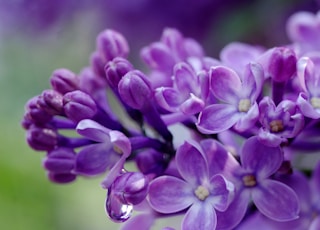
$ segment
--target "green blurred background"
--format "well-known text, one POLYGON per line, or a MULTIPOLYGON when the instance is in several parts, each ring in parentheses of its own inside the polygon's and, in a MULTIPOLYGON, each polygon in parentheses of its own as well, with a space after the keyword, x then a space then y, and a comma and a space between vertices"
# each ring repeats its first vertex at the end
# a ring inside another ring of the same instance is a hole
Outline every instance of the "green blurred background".
MULTIPOLYGON (((65 67, 77 73, 88 64, 89 55, 95 48, 95 37, 102 27, 94 16, 93 11, 86 14, 83 13, 64 23, 44 31, 36 32, 11 28, 10 33, 0 33, 0 126, 2 131, 0 143, 0 229, 15 230, 64 230, 75 229, 80 230, 117 229, 116 225, 109 220, 104 211, 104 200, 107 192, 99 187, 101 178, 87 179, 80 178, 74 183, 63 185, 52 184, 47 180, 46 175, 41 165, 45 153, 32 151, 25 142, 25 133, 20 124, 24 109, 24 105, 29 98, 41 93, 44 89, 49 88, 49 77, 54 69, 65 67)), ((272 46, 276 42, 286 42, 283 18, 298 7, 302 1, 283 1, 274 8, 279 1, 256 1, 256 4, 233 10, 222 16, 215 26, 214 30, 201 42, 215 55, 227 43, 234 40, 260 42, 272 46), (282 29, 277 33, 268 33, 267 27, 272 25, 277 25, 282 29), (271 18, 268 14, 270 9, 274 9, 271 18), (296 7, 288 7, 292 5, 296 7)), ((134 57, 139 56, 135 52, 134 57)))

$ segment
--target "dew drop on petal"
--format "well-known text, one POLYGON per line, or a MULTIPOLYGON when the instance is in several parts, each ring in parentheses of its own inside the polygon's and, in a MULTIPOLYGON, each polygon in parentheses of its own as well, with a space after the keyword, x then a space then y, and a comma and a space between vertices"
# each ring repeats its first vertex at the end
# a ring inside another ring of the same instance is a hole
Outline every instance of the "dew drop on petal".
POLYGON ((106 202, 106 211, 112 221, 117 222, 124 222, 130 218, 132 213, 133 207, 133 205, 125 203, 123 197, 118 193, 116 194, 111 191, 111 193, 109 190, 106 202))

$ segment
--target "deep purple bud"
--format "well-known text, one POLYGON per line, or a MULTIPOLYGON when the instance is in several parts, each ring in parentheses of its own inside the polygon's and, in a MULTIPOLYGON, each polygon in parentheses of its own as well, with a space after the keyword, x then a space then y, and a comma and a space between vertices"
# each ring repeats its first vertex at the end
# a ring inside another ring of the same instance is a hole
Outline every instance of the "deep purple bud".
POLYGON ((109 62, 107 64, 105 67, 105 72, 107 80, 109 84, 112 88, 117 88, 119 83, 119 82, 125 74, 134 69, 131 63, 127 60, 123 58, 119 57, 118 57, 109 62))
POLYGON ((152 91, 151 84, 143 73, 137 70, 133 70, 129 72, 120 80, 118 87, 119 89, 119 93, 123 101, 131 107, 135 109, 142 109, 146 104, 150 103, 150 99, 152 98, 152 91))
POLYGON ((69 173, 74 169, 75 165, 75 160, 76 156, 74 151, 72 150, 74 149, 66 148, 58 148, 49 152, 43 162, 43 164, 44 168, 51 172, 58 174, 67 173, 69 173))
POLYGON ((93 97, 99 90, 103 88, 104 89, 106 85, 106 81, 105 78, 99 77, 96 76, 96 75, 91 68, 87 67, 87 68, 82 69, 80 73, 79 74, 80 81, 79 82, 79 89, 84 92, 91 95, 93 97))
POLYGON ((43 92, 38 99, 38 103, 41 108, 50 114, 55 115, 61 115, 63 112, 63 96, 55 90, 49 89, 44 91, 43 92))
POLYGON ((266 73, 266 76, 270 76, 274 82, 285 82, 291 78, 296 71, 296 68, 297 58, 293 50, 289 48, 285 47, 277 47, 269 50, 259 58, 258 62, 262 64, 266 73))
POLYGON ((140 151, 137 155, 135 159, 137 166, 142 173, 147 174, 152 174, 159 175, 163 173, 166 168, 166 162, 163 153, 161 153, 151 148, 141 152, 140 151))
POLYGON ((53 72, 51 77, 50 80, 51 85, 53 89, 62 94, 73 91, 78 89, 78 79, 76 75, 71 71, 67 69, 58 69, 53 72))
POLYGON ((63 98, 64 111, 68 118, 76 122, 80 122, 79 121, 84 119, 91 118, 95 115, 97 111, 97 107, 96 104, 92 98, 87 94, 81 91, 77 90, 77 91, 70 92, 64 95, 63 98))
POLYGON ((127 56, 129 52, 129 47, 127 42, 123 35, 115 31, 108 29, 99 34, 97 37, 96 42, 97 49, 100 54, 105 60, 106 61, 110 61, 116 57, 127 57, 127 56))
POLYGON ((49 172, 48 175, 49 180, 55 183, 64 184, 69 183, 75 180, 76 179, 76 175, 71 173, 59 173, 49 172))
MULTIPOLYGON (((42 109, 38 103, 39 99, 40 96, 37 96, 32 98, 26 103, 25 111, 26 110, 25 116, 24 119, 36 124, 41 125, 45 124, 51 120, 53 116, 46 111, 42 109)), ((23 126, 26 128, 28 127, 23 126)))
POLYGON ((31 148, 32 148, 39 151, 49 151, 53 149, 58 143, 58 136, 57 132, 53 129, 49 128, 43 128, 35 126, 32 126, 28 129, 27 134, 27 141, 31 148))
POLYGON ((124 200, 123 201, 124 204, 130 204, 135 205, 140 203, 146 198, 148 190, 148 180, 142 173, 138 172, 128 172, 130 173, 125 173, 117 177, 113 184, 111 188, 115 194, 116 193, 121 194, 124 200))
POLYGON ((105 66, 105 62, 102 58, 100 54, 96 51, 92 53, 90 57, 90 61, 92 69, 95 74, 100 77, 105 77, 104 66, 105 66))

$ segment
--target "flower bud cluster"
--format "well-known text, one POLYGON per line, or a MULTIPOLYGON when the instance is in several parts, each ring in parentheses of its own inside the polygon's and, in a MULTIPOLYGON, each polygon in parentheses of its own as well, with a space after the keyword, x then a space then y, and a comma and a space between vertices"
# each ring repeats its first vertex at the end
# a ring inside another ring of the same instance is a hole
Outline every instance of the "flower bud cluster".
POLYGON ((129 46, 124 36, 114 30, 105 30, 98 35, 95 49, 90 58, 90 64, 77 74, 65 69, 55 70, 50 79, 51 89, 47 89, 27 102, 22 125, 27 134, 27 141, 34 150, 47 152, 43 164, 50 180, 57 183, 70 183, 80 176, 88 177, 104 175, 101 186, 108 191, 105 206, 109 217, 116 222, 125 222, 122 229, 149 229, 158 219, 183 214, 181 225, 182 230, 247 229, 262 225, 267 229, 320 229, 320 162, 316 162, 308 167, 300 164, 298 160, 310 153, 320 154, 320 48, 319 43, 320 35, 319 16, 304 12, 293 15, 288 22, 288 34, 293 43, 283 46, 267 48, 235 42, 223 47, 219 58, 207 57, 201 45, 191 38, 186 38, 177 30, 170 28, 165 29, 160 40, 141 49, 141 56, 150 70, 146 71, 139 70, 128 60, 129 46), (136 171, 127 171, 127 164, 136 163, 136 171), (112 107, 115 99, 119 107, 112 107), (138 214, 131 217, 132 211, 138 214))

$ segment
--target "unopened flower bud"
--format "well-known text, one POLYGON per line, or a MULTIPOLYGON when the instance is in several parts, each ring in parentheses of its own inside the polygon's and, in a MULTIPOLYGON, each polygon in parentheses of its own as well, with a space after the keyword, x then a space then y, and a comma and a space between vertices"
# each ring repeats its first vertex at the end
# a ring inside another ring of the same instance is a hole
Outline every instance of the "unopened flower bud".
MULTIPOLYGON (((47 111, 40 107, 39 102, 38 104, 39 98, 41 96, 37 96, 32 98, 26 103, 26 112, 24 118, 25 121, 30 121, 27 123, 34 123, 38 125, 43 125, 50 121, 52 118, 52 114, 49 114, 47 111)), ((23 127, 27 128, 26 126, 23 127)))
POLYGON ((58 148, 48 152, 48 153, 43 163, 44 168, 51 172, 60 174, 63 173, 69 173, 74 169, 75 165, 75 160, 76 156, 74 151, 72 150, 74 149, 66 148, 58 148))
POLYGON ((41 108, 50 114, 55 115, 59 115, 63 113, 63 98, 61 94, 54 90, 50 89, 46 90, 45 90, 38 99, 38 103, 41 108))
POLYGON ((125 74, 134 69, 131 63, 127 60, 123 58, 119 57, 118 57, 109 62, 107 64, 105 67, 105 72, 107 80, 109 84, 112 88, 117 88, 119 83, 119 82, 125 74))
POLYGON ((97 49, 100 54, 105 60, 106 61, 110 61, 116 57, 127 57, 127 56, 129 52, 129 47, 127 42, 123 35, 115 31, 108 29, 99 34, 96 41, 97 49))
POLYGON ((69 183, 75 180, 76 179, 76 175, 71 173, 58 173, 50 172, 49 170, 48 175, 49 180, 55 183, 64 184, 69 183))
POLYGON ((258 62, 261 63, 266 73, 266 76, 270 76, 274 82, 285 82, 291 78, 296 71, 296 68, 297 58, 293 50, 289 48, 285 47, 277 47, 269 50, 258 59, 258 62))
POLYGON ((67 69, 58 69, 53 72, 51 77, 50 80, 51 85, 54 90, 62 94, 73 91, 78 89, 78 79, 76 75, 71 71, 67 69))
POLYGON ((116 193, 122 194, 123 200, 124 198, 124 203, 136 205, 143 201, 147 195, 148 189, 148 180, 142 173, 138 172, 128 172, 130 173, 125 173, 117 177, 113 184, 111 188, 115 194, 116 193))
POLYGON ((81 91, 76 91, 70 92, 64 95, 63 98, 64 111, 68 118, 76 122, 80 122, 79 121, 84 119, 91 118, 95 115, 97 111, 97 107, 96 104, 92 98, 87 94, 81 91))
POLYGON ((142 173, 147 174, 151 174, 160 175, 165 169, 167 165, 166 164, 163 154, 153 149, 147 149, 149 150, 141 151, 136 157, 136 162, 137 166, 142 173))
POLYGON ((152 91, 151 84, 143 73, 137 70, 134 70, 129 72, 124 76, 123 77, 119 83, 118 87, 119 89, 119 93, 123 101, 131 107, 135 109, 141 109, 146 103, 150 102, 150 98, 152 97, 152 91))
POLYGON ((45 127, 44 128, 35 126, 32 126, 28 129, 27 134, 27 141, 31 148, 32 148, 39 151, 48 151, 54 149, 54 148, 58 143, 58 136, 57 132, 53 129, 45 127))

